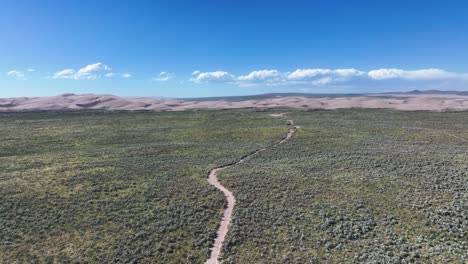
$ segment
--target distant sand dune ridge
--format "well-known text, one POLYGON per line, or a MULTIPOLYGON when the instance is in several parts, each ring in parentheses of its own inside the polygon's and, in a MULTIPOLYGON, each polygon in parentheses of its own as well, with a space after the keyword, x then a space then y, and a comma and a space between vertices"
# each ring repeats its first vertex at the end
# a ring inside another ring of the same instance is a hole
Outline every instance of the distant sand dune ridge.
POLYGON ((228 109, 251 108, 266 108, 285 107, 305 109, 329 109, 352 108, 383 108, 401 110, 419 110, 440 111, 453 110, 457 111, 468 110, 468 96, 462 95, 421 94, 417 95, 410 94, 406 95, 397 94, 373 95, 333 97, 317 97, 311 98, 296 96, 288 96, 263 99, 254 99, 239 101, 216 100, 208 101, 187 101, 175 99, 161 99, 145 97, 120 97, 112 95, 106 95, 84 94, 80 95, 70 94, 64 94, 59 96, 45 97, 24 97, 0 99, 0 112, 7 112, 47 110, 68 110, 91 109, 116 110, 141 110, 164 111, 180 111, 194 109, 228 109))

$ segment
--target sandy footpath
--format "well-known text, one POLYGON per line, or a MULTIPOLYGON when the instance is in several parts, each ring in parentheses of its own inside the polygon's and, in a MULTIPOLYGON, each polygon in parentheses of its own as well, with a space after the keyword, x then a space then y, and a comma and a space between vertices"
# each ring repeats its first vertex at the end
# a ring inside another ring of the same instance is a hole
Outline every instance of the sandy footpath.
POLYGON ((187 101, 175 99, 162 99, 142 97, 120 97, 112 95, 105 95, 85 94, 81 95, 69 94, 58 95, 60 96, 42 97, 0 98, 0 112, 50 110, 102 109, 107 110, 142 110, 165 111, 180 111, 194 109, 228 109, 251 108, 266 108, 285 107, 305 109, 329 109, 352 108, 384 108, 402 110, 423 110, 438 111, 453 110, 457 111, 468 110, 468 96, 452 94, 409 94, 405 95, 397 94, 388 94, 382 95, 376 94, 364 96, 306 98, 297 96, 282 96, 265 99, 254 99, 239 101, 216 100, 212 101, 187 101))
MULTIPOLYGON (((219 263, 218 259, 221 252, 221 250, 229 229, 229 225, 232 219, 232 215, 233 211, 236 201, 233 193, 222 185, 219 181, 217 176, 217 172, 238 164, 243 162, 244 160, 253 156, 261 152, 281 144, 285 142, 291 138, 298 129, 295 127, 290 127, 287 134, 285 138, 275 144, 268 147, 257 150, 254 152, 241 158, 237 161, 231 164, 226 165, 213 168, 209 173, 208 178, 208 182, 212 185, 218 189, 223 192, 226 197, 227 201, 227 207, 224 209, 223 216, 219 225, 216 238, 211 249, 211 253, 210 257, 206 262, 206 264, 215 264, 219 263)), ((288 126, 292 126, 294 122, 292 120, 288 120, 288 126)), ((280 117, 284 115, 276 115, 280 117)))

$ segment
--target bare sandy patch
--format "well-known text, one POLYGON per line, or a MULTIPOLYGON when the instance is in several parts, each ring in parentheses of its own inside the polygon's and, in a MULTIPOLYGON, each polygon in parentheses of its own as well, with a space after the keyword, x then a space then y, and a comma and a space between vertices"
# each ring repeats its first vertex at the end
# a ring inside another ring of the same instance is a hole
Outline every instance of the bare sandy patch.
POLYGON ((269 115, 272 117, 283 117, 287 115, 289 113, 283 113, 285 112, 281 113, 273 113, 269 115))

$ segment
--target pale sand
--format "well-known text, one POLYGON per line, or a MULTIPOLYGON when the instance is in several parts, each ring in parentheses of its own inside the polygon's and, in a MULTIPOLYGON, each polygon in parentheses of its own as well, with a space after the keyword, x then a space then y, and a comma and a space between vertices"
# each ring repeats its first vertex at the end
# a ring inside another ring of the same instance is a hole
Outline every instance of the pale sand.
POLYGON ((273 108, 278 107, 306 109, 329 109, 352 108, 381 108, 412 111, 417 110, 442 111, 451 110, 457 111, 468 110, 468 96, 460 95, 421 94, 415 95, 387 95, 383 97, 375 94, 370 96, 308 98, 304 97, 290 96, 265 99, 239 101, 233 102, 224 100, 210 101, 186 101, 174 99, 160 99, 140 97, 120 97, 112 95, 103 95, 85 94, 81 95, 69 94, 63 94, 58 96, 46 97, 31 97, 9 98, 0 99, 0 112, 48 110, 67 110, 90 109, 117 110, 141 110, 164 111, 180 111, 194 109, 228 109, 251 108, 273 108))
POLYGON ((289 113, 273 113, 271 114, 270 115, 270 116, 275 117, 283 117, 289 113))

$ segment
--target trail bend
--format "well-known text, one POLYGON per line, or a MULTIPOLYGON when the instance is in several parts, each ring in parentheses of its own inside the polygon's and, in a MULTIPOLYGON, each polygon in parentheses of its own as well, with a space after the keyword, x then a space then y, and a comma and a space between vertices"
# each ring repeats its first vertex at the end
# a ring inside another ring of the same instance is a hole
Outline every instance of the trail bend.
POLYGON ((237 161, 230 164, 225 165, 216 167, 210 170, 208 176, 208 182, 219 190, 223 192, 226 197, 227 201, 227 206, 224 210, 222 218, 217 231, 217 235, 212 247, 210 257, 205 264, 217 264, 219 263, 218 259, 221 252, 222 246, 224 242, 227 235, 232 218, 233 211, 236 201, 235 197, 232 192, 222 185, 219 181, 217 176, 217 172, 223 170, 240 163, 249 158, 258 154, 259 153, 282 144, 291 138, 297 131, 298 127, 293 126, 294 124, 293 120, 288 120, 288 125, 289 127, 287 135, 283 139, 276 143, 267 147, 257 150, 241 158, 237 161))

